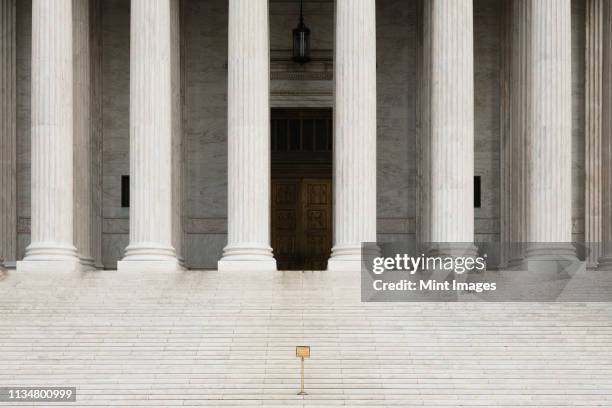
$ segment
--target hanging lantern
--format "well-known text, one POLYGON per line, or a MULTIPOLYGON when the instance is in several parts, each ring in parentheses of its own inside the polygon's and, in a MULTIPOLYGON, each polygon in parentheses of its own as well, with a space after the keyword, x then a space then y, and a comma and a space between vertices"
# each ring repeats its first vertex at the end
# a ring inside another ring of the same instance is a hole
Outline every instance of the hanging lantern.
POLYGON ((300 0, 300 12, 299 23, 297 27, 293 31, 293 56, 292 58, 294 62, 302 64, 310 61, 310 29, 304 24, 303 13, 303 0, 300 0))

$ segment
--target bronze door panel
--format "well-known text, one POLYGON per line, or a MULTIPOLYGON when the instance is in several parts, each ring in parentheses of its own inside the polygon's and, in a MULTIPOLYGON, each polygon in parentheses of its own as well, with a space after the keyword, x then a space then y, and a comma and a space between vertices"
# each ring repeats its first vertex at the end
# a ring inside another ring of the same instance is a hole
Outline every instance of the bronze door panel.
POLYGON ((274 253, 280 270, 325 270, 331 249, 332 241, 332 202, 331 179, 294 178, 292 179, 272 179, 272 226, 271 230, 274 253))

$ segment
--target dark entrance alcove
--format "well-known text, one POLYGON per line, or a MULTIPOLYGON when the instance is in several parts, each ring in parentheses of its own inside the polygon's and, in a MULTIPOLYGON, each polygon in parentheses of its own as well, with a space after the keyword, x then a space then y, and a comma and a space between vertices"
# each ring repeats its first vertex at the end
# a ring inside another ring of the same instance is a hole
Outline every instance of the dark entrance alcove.
POLYGON ((331 109, 272 109, 271 118, 271 241, 279 270, 325 270, 331 250, 332 242, 332 174, 333 126, 331 109))

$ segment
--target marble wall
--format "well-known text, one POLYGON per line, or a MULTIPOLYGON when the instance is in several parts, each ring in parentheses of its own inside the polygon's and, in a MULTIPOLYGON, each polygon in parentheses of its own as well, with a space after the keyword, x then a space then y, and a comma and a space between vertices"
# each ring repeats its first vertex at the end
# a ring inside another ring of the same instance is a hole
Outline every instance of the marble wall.
POLYGON ((481 176, 481 208, 475 208, 474 213, 475 220, 474 227, 476 241, 498 241, 500 232, 500 155, 500 80, 501 58, 501 34, 502 2, 495 0, 474 0, 474 76, 475 96, 474 110, 475 114, 474 129, 475 158, 474 169, 475 176, 481 176))
MULTIPOLYGON (((226 169, 227 85, 227 0, 182 0, 184 111, 184 157, 185 181, 184 204, 185 258, 191 268, 214 268, 226 240, 227 173, 226 169)), ((415 238, 416 196, 416 126, 417 1, 393 0, 377 0, 378 84, 378 233, 381 240, 410 240, 415 238)), ((129 209, 120 207, 121 176, 129 172, 129 0, 102 0, 103 150, 103 260, 105 268, 114 268, 128 241, 129 209)), ((476 241, 499 240, 499 197, 500 69, 502 0, 474 0, 475 52, 475 172, 482 177, 482 207, 475 210, 476 241)), ((270 27, 272 63, 271 106, 331 106, 333 100, 332 63, 333 35, 333 0, 307 0, 305 6, 306 23, 311 29, 315 61, 300 69, 288 61, 292 28, 297 24, 298 2, 285 0, 270 0, 270 27)), ((19 253, 21 257, 29 241, 29 92, 31 9, 30 0, 19 0, 17 13, 18 35, 18 153, 19 253)), ((584 202, 584 92, 584 0, 573 0, 574 116, 573 209, 575 239, 580 240, 583 233, 584 202)))
POLYGON ((185 258, 189 266, 205 268, 214 268, 226 241, 227 173, 227 42, 228 29, 227 1, 183 1, 183 8, 184 78, 185 88, 184 120, 185 174, 184 212, 185 240, 185 258))
POLYGON ((18 219, 17 228, 17 259, 22 259, 25 253, 25 249, 30 241, 30 143, 31 128, 30 115, 31 85, 31 24, 32 20, 31 9, 31 0, 26 1, 17 1, 16 19, 17 23, 17 47, 16 51, 17 67, 17 207, 17 215, 18 219))
POLYGON ((389 1, 377 1, 377 10, 377 147, 377 199, 378 225, 377 229, 379 240, 403 240, 415 238, 416 210, 416 170, 417 166, 416 145, 417 43, 417 2, 389 1))

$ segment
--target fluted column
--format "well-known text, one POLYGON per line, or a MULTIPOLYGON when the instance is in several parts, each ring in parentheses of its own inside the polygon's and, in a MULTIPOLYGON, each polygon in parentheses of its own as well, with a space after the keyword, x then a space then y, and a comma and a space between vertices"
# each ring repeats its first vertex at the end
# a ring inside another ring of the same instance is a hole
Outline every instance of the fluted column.
POLYGON ((218 270, 277 270, 270 245, 270 141, 269 76, 269 45, 268 0, 229 0, 228 79, 228 243, 218 264, 218 270))
POLYGON ((603 7, 603 64, 602 113, 601 166, 602 200, 602 252, 599 262, 598 268, 604 270, 612 270, 612 64, 612 5, 609 1, 605 1, 603 7))
POLYGON ((500 67, 500 183, 500 241, 502 245, 500 249, 500 268, 506 268, 511 257, 510 238, 511 216, 510 191, 512 183, 512 176, 510 166, 512 147, 512 90, 512 40, 512 12, 513 0, 503 1, 502 16, 500 67))
POLYGON ((26 257, 16 265, 19 270, 65 271, 78 270, 80 266, 73 240, 73 58, 72 35, 72 0, 32 0, 32 97, 31 114, 32 118, 31 169, 31 242, 26 251, 26 257))
POLYGON ((571 221, 571 165, 572 161, 571 150, 571 0, 531 0, 531 60, 530 64, 531 102, 531 116, 529 120, 530 133, 527 142, 527 201, 529 205, 528 212, 527 240, 531 243, 527 251, 527 258, 534 259, 550 255, 570 255, 574 252, 571 243, 572 226, 571 221))
POLYGON ((172 223, 176 222, 175 212, 176 200, 173 196, 173 183, 177 183, 177 175, 172 164, 176 161, 173 141, 177 136, 174 116, 178 110, 175 105, 180 102, 174 78, 178 65, 174 55, 179 43, 176 33, 179 22, 179 0, 131 0, 130 125, 130 242, 123 259, 118 262, 118 270, 137 270, 141 271, 160 270, 169 271, 182 269, 173 245, 175 230, 172 223))
POLYGON ((91 92, 92 77, 91 72, 91 62, 89 0, 73 0, 73 50, 74 58, 73 73, 74 109, 73 113, 74 125, 74 170, 75 174, 74 189, 74 240, 78 255, 83 265, 94 269, 94 261, 92 255, 92 224, 91 220, 93 192, 92 179, 92 169, 93 147, 92 143, 91 92))
POLYGON ((530 65, 530 0, 512 0, 507 2, 507 20, 506 55, 505 68, 507 75, 507 92, 504 96, 505 107, 504 114, 507 118, 507 124, 502 142, 502 172, 504 176, 501 192, 502 216, 502 239, 505 251, 506 267, 513 268, 522 265, 525 249, 523 244, 526 236, 526 177, 525 144, 527 136, 530 111, 530 89, 528 72, 530 65))
POLYGON ((601 159, 602 153, 601 148, 602 126, 602 89, 603 47, 602 49, 604 0, 586 0, 586 11, 585 78, 585 242, 590 250, 587 257, 588 267, 596 267, 601 250, 600 246, 602 235, 602 204, 601 159))
POLYGON ((16 259, 16 224, 17 220, 16 191, 16 46, 16 0, 0 0, 0 268, 2 268, 2 261, 13 263, 16 259))
POLYGON ((91 164, 92 172, 91 182, 92 194, 91 216, 89 220, 91 224, 91 255, 97 269, 103 269, 102 258, 102 154, 103 141, 102 122, 102 51, 101 47, 102 37, 102 23, 101 0, 90 0, 90 33, 91 37, 90 48, 91 73, 90 98, 91 126, 92 160, 91 164))
POLYGON ((419 196, 420 242, 446 243, 453 249, 473 251, 474 223, 473 196, 474 152, 473 27, 472 0, 425 0, 423 6, 423 36, 421 78, 421 103, 426 105, 421 110, 421 125, 419 130, 420 160, 419 196))
POLYGON ((182 15, 182 11, 180 6, 181 0, 178 0, 179 3, 173 11, 176 15, 172 17, 176 23, 171 25, 171 33, 173 44, 171 58, 173 68, 171 77, 172 85, 172 176, 172 223, 173 227, 172 234, 172 244, 175 249, 177 257, 180 263, 184 265, 183 232, 184 234, 183 226, 184 190, 183 169, 185 165, 183 158, 183 145, 182 141, 183 127, 183 114, 184 102, 183 97, 184 93, 183 80, 184 80, 183 53, 185 39, 182 33, 183 23, 184 19, 182 15))
POLYGON ((336 0, 336 38, 334 63, 335 73, 334 140, 334 244, 328 266, 328 270, 361 270, 361 243, 376 241, 376 41, 376 23, 375 0, 336 0))

